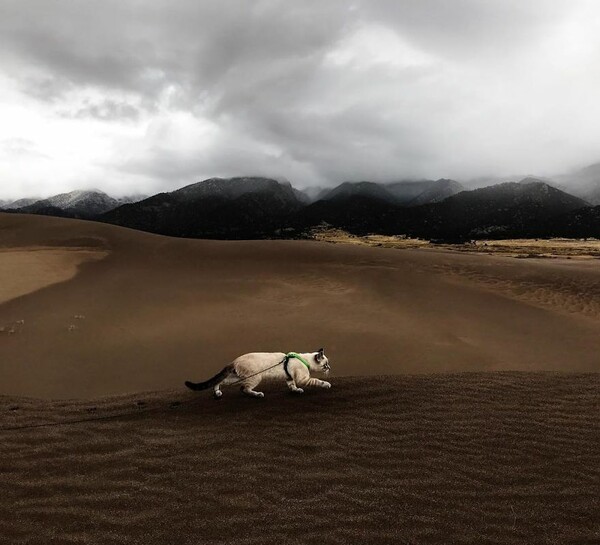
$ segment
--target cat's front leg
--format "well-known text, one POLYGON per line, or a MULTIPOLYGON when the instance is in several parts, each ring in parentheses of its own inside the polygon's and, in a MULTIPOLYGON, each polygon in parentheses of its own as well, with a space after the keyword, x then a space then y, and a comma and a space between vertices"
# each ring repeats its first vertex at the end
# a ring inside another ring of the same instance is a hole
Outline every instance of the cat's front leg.
POLYGON ((293 380, 287 380, 287 384, 290 390, 294 393, 300 394, 304 393, 304 390, 301 388, 297 387, 295 381, 293 380))
POLYGON ((314 378, 310 377, 306 383, 307 385, 312 386, 319 387, 327 389, 331 388, 331 383, 314 378))

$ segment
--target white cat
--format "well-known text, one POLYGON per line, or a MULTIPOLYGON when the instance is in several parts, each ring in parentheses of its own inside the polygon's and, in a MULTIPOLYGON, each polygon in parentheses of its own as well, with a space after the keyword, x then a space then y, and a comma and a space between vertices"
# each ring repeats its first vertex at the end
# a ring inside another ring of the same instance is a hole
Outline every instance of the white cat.
POLYGON ((326 381, 319 380, 310 376, 310 370, 329 374, 330 368, 328 359, 325 355, 322 348, 316 352, 306 353, 248 353, 237 358, 216 375, 205 382, 197 383, 186 381, 184 385, 193 390, 203 390, 213 387, 215 399, 222 396, 221 386, 240 382, 242 392, 248 395, 263 398, 265 393, 254 390, 263 379, 281 379, 286 380, 288 386, 292 392, 301 394, 305 391, 300 387, 309 386, 318 386, 324 388, 331 388, 331 384, 326 381))

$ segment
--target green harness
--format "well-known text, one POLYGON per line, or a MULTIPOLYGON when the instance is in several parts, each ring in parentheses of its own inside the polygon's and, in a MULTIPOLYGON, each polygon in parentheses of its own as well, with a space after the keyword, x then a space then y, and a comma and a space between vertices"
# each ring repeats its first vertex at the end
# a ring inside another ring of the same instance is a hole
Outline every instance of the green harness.
POLYGON ((306 359, 297 353, 293 352, 289 352, 284 356, 283 364, 284 370, 289 380, 294 380, 288 370, 288 364, 291 359, 297 359, 304 364, 310 372, 310 366, 306 359))

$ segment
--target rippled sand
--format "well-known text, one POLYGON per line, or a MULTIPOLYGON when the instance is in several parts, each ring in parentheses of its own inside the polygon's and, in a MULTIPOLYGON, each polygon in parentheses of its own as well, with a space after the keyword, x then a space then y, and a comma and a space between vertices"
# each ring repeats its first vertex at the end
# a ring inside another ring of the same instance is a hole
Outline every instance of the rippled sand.
POLYGON ((14 545, 60 543, 103 544, 269 544, 294 543, 529 544, 590 544, 600 542, 600 425, 598 409, 599 374, 485 373, 422 376, 332 378, 333 389, 292 396, 283 385, 267 387, 265 400, 244 398, 235 388, 226 391, 223 399, 215 403, 207 392, 201 395, 175 390, 85 401, 53 401, 0 397, 0 541, 14 545), (5 431, 12 427, 112 416, 116 418, 74 424, 5 431))

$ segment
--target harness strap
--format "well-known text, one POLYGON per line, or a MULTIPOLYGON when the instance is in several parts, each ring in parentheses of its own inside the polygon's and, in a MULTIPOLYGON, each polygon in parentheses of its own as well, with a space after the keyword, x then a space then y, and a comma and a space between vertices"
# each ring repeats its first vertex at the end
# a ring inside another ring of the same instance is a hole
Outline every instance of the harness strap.
POLYGON ((290 352, 285 355, 283 362, 283 366, 285 373, 289 380, 293 380, 293 378, 289 372, 288 367, 289 361, 292 359, 297 359, 303 363, 307 368, 310 372, 310 366, 306 359, 294 352, 290 352))

